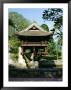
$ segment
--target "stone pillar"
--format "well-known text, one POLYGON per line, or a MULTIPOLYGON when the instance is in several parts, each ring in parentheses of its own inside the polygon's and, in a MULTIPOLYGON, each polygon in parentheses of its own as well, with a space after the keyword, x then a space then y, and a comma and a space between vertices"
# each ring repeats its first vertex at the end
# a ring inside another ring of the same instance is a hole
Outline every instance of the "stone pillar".
POLYGON ((18 63, 23 65, 24 68, 26 68, 26 65, 25 60, 22 55, 22 49, 23 48, 19 47, 18 58, 18 63))
POLYGON ((34 61, 34 56, 35 58, 36 52, 35 47, 33 47, 33 51, 31 57, 32 61, 30 61, 29 66, 30 64, 30 68, 38 68, 39 66, 39 62, 38 61, 34 61))
POLYGON ((34 56, 35 54, 35 48, 34 46, 33 50, 34 56))
POLYGON ((32 51, 31 59, 34 60, 35 52, 35 48, 33 48, 33 53, 32 51))

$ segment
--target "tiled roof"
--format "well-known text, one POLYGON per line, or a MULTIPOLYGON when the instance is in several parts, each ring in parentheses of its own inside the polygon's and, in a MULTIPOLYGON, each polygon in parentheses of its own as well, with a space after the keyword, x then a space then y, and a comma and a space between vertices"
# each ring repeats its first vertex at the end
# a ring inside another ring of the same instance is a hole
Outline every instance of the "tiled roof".
POLYGON ((48 35, 51 35, 53 32, 50 31, 50 32, 48 32, 41 28, 38 24, 34 23, 30 25, 28 28, 25 29, 26 29, 19 32, 16 32, 16 35, 19 35, 19 36, 48 36, 48 35), (32 27, 35 27, 35 28, 32 27), (35 29, 36 28, 36 30, 35 29), (32 28, 33 28, 33 29, 32 28))

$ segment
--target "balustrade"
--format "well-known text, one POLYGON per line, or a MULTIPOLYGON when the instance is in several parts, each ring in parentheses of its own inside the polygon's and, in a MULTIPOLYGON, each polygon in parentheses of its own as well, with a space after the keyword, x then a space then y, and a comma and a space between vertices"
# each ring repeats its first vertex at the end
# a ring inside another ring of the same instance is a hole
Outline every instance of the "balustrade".
POLYGON ((22 41, 21 44, 23 46, 47 46, 47 42, 46 41, 34 42, 22 41))

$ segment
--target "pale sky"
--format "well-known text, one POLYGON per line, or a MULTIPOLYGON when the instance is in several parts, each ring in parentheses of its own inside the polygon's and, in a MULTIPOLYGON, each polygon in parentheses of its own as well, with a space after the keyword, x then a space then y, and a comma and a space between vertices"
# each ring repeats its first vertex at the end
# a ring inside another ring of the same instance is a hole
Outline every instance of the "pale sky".
POLYGON ((49 21, 45 21, 45 23, 42 17, 43 11, 49 9, 47 8, 9 8, 9 12, 17 12, 23 16, 23 17, 32 22, 35 21, 40 25, 43 24, 47 24, 49 28, 49 30, 53 28, 53 22, 49 21))

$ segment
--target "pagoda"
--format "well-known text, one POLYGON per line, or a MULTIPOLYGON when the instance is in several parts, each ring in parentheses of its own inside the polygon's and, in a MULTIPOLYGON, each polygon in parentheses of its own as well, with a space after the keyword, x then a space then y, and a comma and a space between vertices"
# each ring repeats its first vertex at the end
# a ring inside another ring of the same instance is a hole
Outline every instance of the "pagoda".
POLYGON ((48 41, 50 37, 53 33, 52 31, 46 31, 42 28, 36 23, 35 22, 33 23, 24 30, 17 32, 16 33, 16 34, 18 37, 20 41, 20 46, 22 50, 22 55, 24 55, 26 53, 30 53, 31 54, 30 58, 33 59, 35 59, 33 58, 39 55, 48 55, 48 41))

